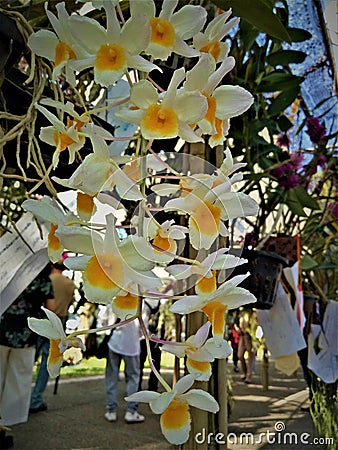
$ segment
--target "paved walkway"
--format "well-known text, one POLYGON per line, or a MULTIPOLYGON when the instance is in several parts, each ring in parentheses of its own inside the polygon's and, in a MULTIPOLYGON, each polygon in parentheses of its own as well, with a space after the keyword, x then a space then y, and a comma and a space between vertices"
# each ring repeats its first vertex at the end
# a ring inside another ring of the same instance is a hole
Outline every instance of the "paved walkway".
MULTIPOLYGON (((49 383, 46 394, 46 400, 48 404, 48 411, 31 415, 27 423, 12 427, 16 450, 118 450, 122 449, 153 450, 172 450, 177 447, 168 444, 161 434, 158 416, 152 413, 147 404, 140 404, 139 411, 147 417, 143 424, 128 425, 123 422, 123 406, 124 382, 120 382, 120 394, 121 402, 119 420, 115 423, 108 423, 103 417, 105 411, 104 378, 100 376, 75 379, 60 379, 57 395, 53 395, 54 382, 49 383)), ((228 447, 221 443, 220 449, 240 450, 245 449, 303 450, 307 448, 306 439, 310 445, 316 435, 309 412, 302 412, 300 407, 306 405, 308 394, 299 368, 296 375, 288 377, 276 371, 272 361, 269 368, 270 385, 268 390, 263 390, 261 383, 261 366, 258 362, 252 384, 246 385, 241 380, 239 374, 232 371, 232 362, 228 363, 228 371, 233 383, 234 397, 234 404, 228 427, 228 447), (285 428, 284 432, 276 433, 275 427, 285 428), (285 432, 295 434, 284 440, 285 432), (303 433, 310 435, 303 437, 303 442, 299 442, 303 433), (246 434, 240 438, 241 432, 246 434), (275 442, 271 442, 274 437, 275 432, 275 442)), ((311 444, 310 450, 324 449, 320 445, 311 444)), ((172 375, 171 371, 166 371, 165 377, 170 381, 172 375)))

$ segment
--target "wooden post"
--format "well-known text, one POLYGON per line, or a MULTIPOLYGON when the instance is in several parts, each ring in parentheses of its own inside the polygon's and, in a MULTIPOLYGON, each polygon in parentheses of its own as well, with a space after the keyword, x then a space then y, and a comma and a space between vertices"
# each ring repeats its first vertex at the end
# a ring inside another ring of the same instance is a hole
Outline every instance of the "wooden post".
MULTIPOLYGON (((214 414, 194 408, 190 408, 192 422, 189 440, 181 446, 183 450, 201 450, 216 449, 217 445, 213 439, 218 432, 223 433, 226 441, 227 431, 227 393, 226 360, 218 360, 213 365, 213 376, 209 382, 195 382, 192 388, 202 389, 212 394, 219 404, 220 410, 218 414, 214 414), (206 439, 197 442, 196 437, 200 433, 205 433, 206 439), (208 445, 208 438, 209 433, 211 437, 208 445)), ((211 174, 213 171, 213 165, 219 167, 223 160, 224 156, 222 146, 215 149, 211 149, 203 143, 185 144, 184 153, 198 158, 187 158, 184 165, 189 164, 190 173, 207 173, 211 174)), ((187 337, 195 333, 206 321, 206 317, 201 311, 187 315, 186 331, 187 337)), ((195 258, 197 252, 190 247, 189 254, 189 258, 195 258)), ((185 172, 188 167, 183 167, 185 172)), ((221 449, 225 449, 224 444, 221 449)), ((200 256, 203 252, 199 251, 200 256)), ((194 294, 194 290, 190 293, 194 294)), ((215 247, 212 251, 216 250, 215 247)), ((208 251, 205 256, 210 252, 208 251)))

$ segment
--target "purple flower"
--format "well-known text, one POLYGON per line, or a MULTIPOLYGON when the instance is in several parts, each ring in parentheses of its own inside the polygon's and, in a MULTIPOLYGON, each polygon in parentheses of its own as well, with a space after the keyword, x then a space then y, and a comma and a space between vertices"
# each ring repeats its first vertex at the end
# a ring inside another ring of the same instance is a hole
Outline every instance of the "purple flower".
POLYGON ((278 179, 282 178, 285 174, 284 164, 272 170, 271 173, 274 177, 278 179))
POLYGON ((297 170, 298 169, 301 167, 303 160, 304 157, 302 156, 304 155, 299 152, 298 153, 294 153, 290 155, 290 157, 292 160, 293 168, 297 170))
POLYGON ((319 118, 317 117, 311 117, 306 120, 307 129, 306 131, 309 136, 311 140, 314 144, 318 144, 326 135, 326 130, 325 126, 321 124, 319 118))
POLYGON ((325 156, 321 155, 320 154, 317 161, 317 165, 318 165, 323 168, 326 166, 326 160, 325 156))
POLYGON ((338 202, 331 202, 329 205, 329 209, 331 210, 331 214, 334 216, 337 221, 338 217, 338 202))
POLYGON ((289 148, 290 143, 290 139, 287 133, 282 133, 277 136, 277 145, 281 147, 285 147, 289 148))
POLYGON ((299 186, 299 176, 297 174, 293 174, 289 177, 288 181, 289 187, 290 189, 295 187, 299 186))

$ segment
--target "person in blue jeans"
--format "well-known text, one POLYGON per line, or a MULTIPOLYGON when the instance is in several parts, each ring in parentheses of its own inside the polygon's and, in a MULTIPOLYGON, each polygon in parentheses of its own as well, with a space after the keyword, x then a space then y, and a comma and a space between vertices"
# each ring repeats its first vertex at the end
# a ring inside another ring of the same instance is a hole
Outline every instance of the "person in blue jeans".
MULTIPOLYGON (((59 261, 51 265, 51 272, 49 277, 53 287, 54 295, 53 310, 60 318, 65 329, 68 312, 69 305, 73 302, 75 286, 74 282, 62 274, 66 268, 63 263, 64 259, 63 255, 59 261)), ((47 410, 47 404, 43 401, 43 396, 47 386, 49 378, 47 364, 49 353, 49 340, 41 336, 38 336, 37 341, 35 357, 36 361, 41 354, 41 360, 34 388, 31 395, 29 413, 35 413, 41 412, 47 410)))
POLYGON ((50 343, 48 339, 41 336, 38 336, 36 348, 36 360, 41 353, 41 360, 38 372, 33 391, 31 396, 29 413, 35 413, 47 410, 47 406, 43 400, 43 396, 49 379, 49 375, 47 367, 47 362, 48 360, 50 343))
MULTIPOLYGON (((138 391, 140 372, 140 353, 139 330, 138 322, 135 320, 126 324, 117 327, 113 332, 108 343, 109 352, 106 364, 105 380, 106 390, 106 411, 104 418, 110 422, 114 422, 117 420, 118 398, 118 387, 120 366, 123 358, 125 367, 124 370, 126 386, 126 394, 129 396, 138 391)), ((129 401, 126 405, 126 411, 124 417, 125 422, 129 424, 144 422, 145 417, 137 412, 138 403, 129 401)))

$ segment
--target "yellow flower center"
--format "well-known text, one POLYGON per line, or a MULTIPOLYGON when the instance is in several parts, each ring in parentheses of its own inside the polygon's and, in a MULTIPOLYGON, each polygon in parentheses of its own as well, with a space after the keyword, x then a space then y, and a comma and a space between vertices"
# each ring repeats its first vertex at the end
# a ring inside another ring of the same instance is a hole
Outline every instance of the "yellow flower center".
POLYGON ((162 415, 160 420, 162 428, 172 430, 179 429, 187 425, 190 421, 189 406, 187 402, 180 401, 175 398, 169 405, 162 415))
POLYGON ((154 246, 162 250, 167 251, 171 251, 172 246, 174 242, 174 240, 165 236, 161 236, 159 232, 154 239, 152 243, 154 246))
POLYGON ((201 48, 200 49, 201 52, 208 53, 213 56, 214 59, 217 63, 221 50, 220 42, 218 41, 212 41, 214 42, 210 42, 201 48))
POLYGON ((155 17, 150 18, 150 24, 152 29, 151 42, 152 43, 158 44, 165 47, 173 47, 175 44, 175 32, 173 27, 171 23, 165 20, 155 17))
POLYGON ((85 124, 85 122, 81 121, 80 120, 76 118, 72 118, 72 120, 68 115, 67 120, 67 128, 69 128, 73 126, 77 131, 81 131, 82 128, 85 124))
POLYGON ((215 120, 215 124, 216 132, 214 135, 214 138, 221 138, 223 135, 223 128, 224 120, 218 119, 216 116, 215 120))
POLYGON ((213 126, 215 122, 216 106, 216 99, 205 93, 204 94, 207 99, 208 104, 208 108, 207 112, 205 116, 205 119, 211 123, 213 126))
POLYGON ((70 145, 75 143, 75 142, 69 135, 65 133, 61 133, 57 131, 55 131, 53 136, 56 147, 60 148, 60 152, 65 150, 70 145))
POLYGON ((172 108, 163 106, 158 104, 151 104, 148 108, 141 122, 141 127, 147 130, 153 134, 159 135, 165 138, 176 137, 178 133, 178 120, 177 116, 175 112, 172 108))
POLYGON ((208 321, 212 323, 213 331, 214 334, 223 334, 224 330, 225 320, 225 315, 227 308, 227 306, 217 301, 211 301, 201 309, 208 317, 208 321))
POLYGON ((203 293, 208 293, 212 292, 217 289, 216 288, 217 285, 216 280, 216 272, 214 269, 212 272, 212 276, 208 278, 206 277, 201 277, 197 283, 196 284, 196 288, 203 293))
POLYGON ((88 281, 93 287, 95 287, 107 290, 115 288, 117 286, 121 286, 123 279, 123 265, 119 257, 111 255, 101 255, 97 256, 93 256, 90 260, 85 270, 85 274, 88 281))
POLYGON ((200 372, 208 372, 210 367, 210 363, 208 362, 206 362, 196 361, 190 358, 188 358, 189 365, 191 368, 196 370, 200 372))
POLYGON ((63 62, 64 61, 71 59, 75 59, 77 58, 75 53, 69 45, 61 41, 57 44, 57 45, 55 49, 55 66, 57 66, 63 62))
POLYGON ((59 348, 59 343, 62 341, 59 339, 57 340, 50 340, 50 344, 49 357, 48 359, 50 364, 54 364, 58 362, 58 361, 62 355, 59 348))
POLYGON ((123 47, 117 44, 103 44, 97 52, 95 66, 98 70, 103 71, 109 71, 107 70, 115 71, 120 70, 126 66, 126 56, 123 47))
POLYGON ((213 235, 215 230, 219 230, 220 222, 220 216, 221 212, 220 208, 214 205, 209 202, 202 202, 196 209, 191 217, 192 222, 195 228, 202 234, 209 235, 213 235))
POLYGON ((49 248, 53 250, 58 250, 61 248, 61 244, 60 241, 55 235, 56 230, 58 229, 58 225, 54 224, 51 224, 50 229, 48 236, 48 238, 49 248))
POLYGON ((139 160, 138 158, 123 166, 123 172, 133 180, 133 181, 138 182, 139 182, 141 178, 141 174, 139 160))
POLYGON ((131 310, 136 309, 138 306, 138 297, 129 293, 125 296, 117 296, 114 300, 113 302, 116 307, 120 309, 131 310))
POLYGON ((88 195, 83 193, 79 192, 77 194, 77 209, 83 212, 88 213, 92 213, 94 209, 94 198, 88 195))
POLYGON ((180 196, 182 197, 186 197, 191 191, 192 193, 192 189, 188 188, 185 180, 180 180, 179 184, 181 191, 182 191, 180 196))

